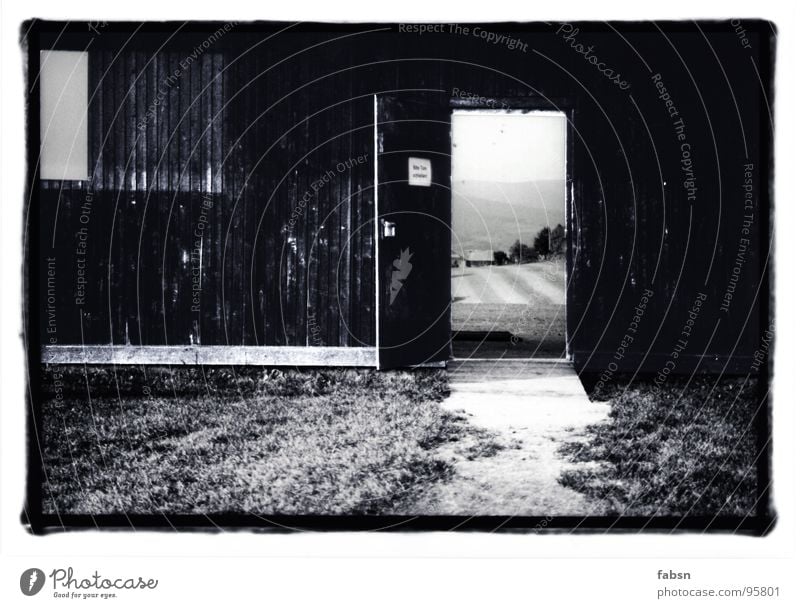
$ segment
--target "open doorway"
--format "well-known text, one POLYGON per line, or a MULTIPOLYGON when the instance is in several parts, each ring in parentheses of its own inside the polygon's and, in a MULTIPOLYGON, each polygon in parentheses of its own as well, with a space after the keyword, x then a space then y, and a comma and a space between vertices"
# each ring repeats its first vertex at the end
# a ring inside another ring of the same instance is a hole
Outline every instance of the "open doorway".
POLYGON ((566 179, 567 119, 564 113, 555 111, 471 110, 456 109, 452 116, 452 236, 451 269, 453 353, 456 358, 513 357, 566 357, 566 179))

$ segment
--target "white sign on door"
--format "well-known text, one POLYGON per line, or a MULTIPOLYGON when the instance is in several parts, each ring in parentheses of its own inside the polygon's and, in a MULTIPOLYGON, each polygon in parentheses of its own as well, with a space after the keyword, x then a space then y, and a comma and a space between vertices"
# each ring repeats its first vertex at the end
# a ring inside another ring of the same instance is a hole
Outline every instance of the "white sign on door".
POLYGON ((421 186, 430 187, 432 182, 432 175, 431 160, 423 158, 409 157, 408 162, 408 184, 414 186, 421 186))

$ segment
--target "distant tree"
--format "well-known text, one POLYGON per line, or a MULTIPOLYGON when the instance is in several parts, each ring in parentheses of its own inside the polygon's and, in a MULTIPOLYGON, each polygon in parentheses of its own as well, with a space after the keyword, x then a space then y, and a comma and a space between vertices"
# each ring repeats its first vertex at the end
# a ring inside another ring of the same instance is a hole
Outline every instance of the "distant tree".
POLYGON ((504 265, 509 262, 509 258, 508 254, 504 251, 493 251, 494 261, 494 265, 504 265))
POLYGON ((516 239, 509 252, 510 261, 517 264, 530 262, 535 259, 535 252, 527 245, 516 239))
POLYGON ((558 255, 564 253, 566 249, 566 238, 565 229, 562 224, 558 224, 551 232, 550 237, 550 255, 558 255))
POLYGON ((512 263, 520 263, 523 245, 518 238, 510 248, 509 253, 509 257, 512 263))
POLYGON ((550 253, 550 231, 549 227, 543 227, 534 239, 533 245, 533 249, 536 254, 546 259, 550 253))

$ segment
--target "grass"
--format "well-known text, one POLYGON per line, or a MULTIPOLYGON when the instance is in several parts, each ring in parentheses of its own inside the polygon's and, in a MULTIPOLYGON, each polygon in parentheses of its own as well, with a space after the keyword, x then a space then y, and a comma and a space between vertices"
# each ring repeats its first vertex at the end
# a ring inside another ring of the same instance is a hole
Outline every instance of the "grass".
POLYGON ((470 426, 464 417, 446 411, 437 403, 448 393, 445 371, 377 372, 370 370, 334 370, 288 371, 221 368, 88 368, 88 379, 82 367, 44 368, 43 434, 44 438, 44 512, 80 514, 140 513, 372 514, 401 511, 432 484, 452 476, 452 464, 436 455, 438 445, 466 438, 477 455, 492 454, 498 447, 491 433, 470 426))
POLYGON ((754 513, 757 497, 757 435, 754 426, 759 407, 767 407, 758 399, 755 380, 698 377, 687 384, 686 379, 672 378, 659 388, 651 382, 634 382, 625 391, 626 382, 619 382, 611 393, 592 397, 610 399, 610 420, 589 427, 587 441, 565 444, 559 451, 576 465, 563 472, 559 480, 564 485, 606 503, 609 513, 628 516, 705 515, 725 515, 744 516, 754 513))

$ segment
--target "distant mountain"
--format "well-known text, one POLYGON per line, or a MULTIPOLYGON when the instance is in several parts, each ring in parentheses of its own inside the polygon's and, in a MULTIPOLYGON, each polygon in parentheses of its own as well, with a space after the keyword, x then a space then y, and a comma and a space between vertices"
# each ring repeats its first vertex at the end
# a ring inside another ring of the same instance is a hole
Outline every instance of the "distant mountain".
POLYGON ((532 245, 534 237, 544 226, 565 225, 565 205, 564 182, 560 180, 544 180, 533 182, 518 182, 510 183, 464 180, 453 183, 453 250, 459 253, 472 249, 488 249, 507 251, 517 238, 527 245, 532 245))

